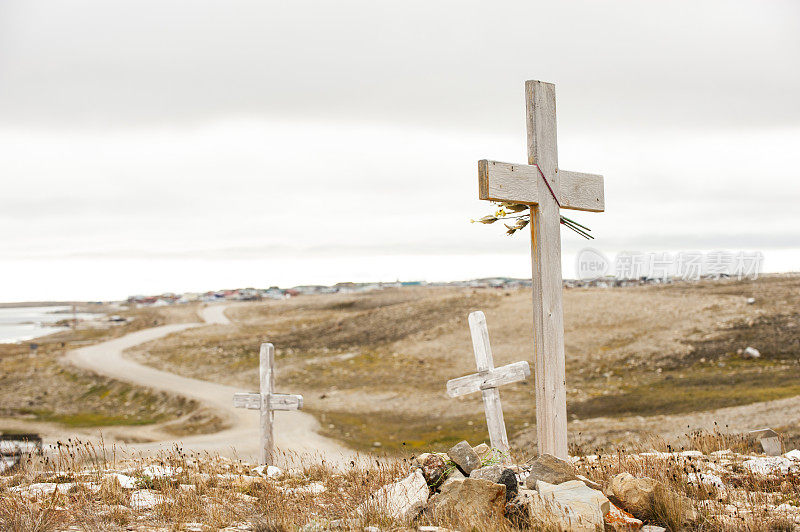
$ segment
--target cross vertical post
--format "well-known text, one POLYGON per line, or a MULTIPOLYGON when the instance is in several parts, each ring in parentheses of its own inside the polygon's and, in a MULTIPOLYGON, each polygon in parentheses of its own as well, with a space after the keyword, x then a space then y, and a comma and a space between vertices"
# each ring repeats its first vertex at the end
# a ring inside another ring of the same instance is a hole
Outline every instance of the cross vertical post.
POLYGON ((525 85, 528 165, 520 165, 487 160, 479 161, 479 198, 502 203, 530 205, 532 274, 534 358, 537 434, 540 454, 547 453, 563 459, 568 458, 567 435, 564 335, 562 296, 560 221, 560 209, 569 209, 599 212, 604 210, 604 181, 602 176, 558 169, 555 86, 541 81, 527 81, 525 85))
MULTIPOLYGON (((482 387, 481 391, 486 415, 487 427, 491 445, 504 451, 508 451, 509 445, 500 399, 498 387, 482 387)), ((485 316, 482 312, 473 312, 468 317, 477 369, 479 373, 487 373, 494 368, 493 359, 485 316)))
MULTIPOLYGON (((540 202, 531 206, 532 270, 532 287, 534 311, 534 367, 536 398, 537 437, 540 454, 549 454, 564 459, 568 458, 565 365, 563 325, 560 224, 559 205, 544 181, 538 180, 540 202)), ((553 84, 534 81, 526 81, 526 97, 528 164, 538 166, 551 181, 549 186, 557 190, 557 149, 555 88, 553 84)))
MULTIPOLYGON (((274 375, 273 371, 274 361, 274 347, 272 343, 262 343, 260 347, 259 361, 260 383, 260 391, 263 399, 268 401, 274 390, 274 375)), ((261 455, 261 464, 272 465, 272 455, 274 447, 274 435, 273 431, 274 413, 268 404, 260 409, 260 443, 259 447, 261 455)))

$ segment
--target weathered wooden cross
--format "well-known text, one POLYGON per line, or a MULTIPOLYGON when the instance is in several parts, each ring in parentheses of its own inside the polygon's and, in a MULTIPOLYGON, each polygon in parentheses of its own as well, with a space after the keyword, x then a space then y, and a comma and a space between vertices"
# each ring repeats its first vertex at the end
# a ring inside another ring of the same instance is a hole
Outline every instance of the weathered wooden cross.
POLYGON ((234 407, 260 410, 260 458, 262 464, 272 465, 274 443, 273 432, 274 410, 298 410, 303 408, 303 395, 282 394, 274 393, 274 346, 270 343, 262 343, 260 349, 260 393, 235 393, 233 399, 234 407))
POLYGON ((553 84, 537 81, 526 81, 526 92, 528 166, 484 160, 479 161, 479 199, 530 205, 531 215, 534 354, 538 448, 540 454, 547 453, 563 459, 567 458, 567 431, 562 296, 560 225, 560 208, 599 212, 604 210, 603 176, 559 170, 557 158, 556 113, 555 88, 553 84))
POLYGON ((493 359, 484 312, 476 311, 469 315, 469 322, 478 373, 447 381, 447 392, 450 397, 455 397, 479 391, 482 392, 484 406, 491 446, 504 452, 510 450, 500 400, 498 386, 523 380, 530 375, 530 365, 525 361, 513 363, 499 368, 494 368, 493 359))

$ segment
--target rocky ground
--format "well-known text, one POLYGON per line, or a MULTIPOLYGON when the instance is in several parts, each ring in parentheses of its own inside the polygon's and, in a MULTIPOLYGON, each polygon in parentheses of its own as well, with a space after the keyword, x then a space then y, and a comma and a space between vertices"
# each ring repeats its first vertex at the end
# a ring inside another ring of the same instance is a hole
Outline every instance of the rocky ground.
POLYGON ((692 434, 696 448, 617 452, 609 455, 578 455, 564 461, 545 455, 532 459, 508 456, 483 444, 472 446, 463 440, 444 453, 426 453, 411 457, 355 463, 337 470, 311 459, 290 469, 252 465, 207 455, 189 454, 179 449, 154 457, 125 457, 119 450, 99 449, 75 440, 59 445, 44 457, 34 455, 0 477, 0 530, 247 530, 270 531, 295 530, 408 530, 431 531, 462 530, 613 530, 752 530, 800 530, 800 451, 794 450, 777 457, 754 453, 748 438, 717 433, 692 434))

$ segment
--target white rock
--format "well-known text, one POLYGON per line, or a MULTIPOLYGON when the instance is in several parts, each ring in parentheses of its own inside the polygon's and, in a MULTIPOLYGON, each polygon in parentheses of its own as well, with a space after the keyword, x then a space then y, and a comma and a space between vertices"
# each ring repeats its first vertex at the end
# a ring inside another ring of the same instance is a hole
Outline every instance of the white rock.
POLYGON ((793 450, 788 452, 783 455, 784 457, 789 459, 792 460, 800 461, 800 450, 796 449, 793 450))
POLYGON ((704 454, 700 451, 696 450, 686 450, 688 451, 683 451, 678 453, 679 456, 688 457, 702 457, 703 455, 704 454))
POLYGON ((559 519, 561 526, 569 530, 580 531, 595 531, 598 527, 602 530, 604 526, 604 517, 610 510, 610 504, 608 498, 600 492, 587 487, 582 481, 574 480, 555 485, 541 481, 537 481, 536 488, 543 504, 550 513, 559 519))
POLYGON ((756 349, 752 347, 749 346, 743 350, 743 356, 746 358, 760 358, 760 352, 756 349))
POLYGON ((115 478, 119 483, 122 488, 127 489, 136 489, 137 480, 130 476, 118 473, 113 473, 107 476, 107 478, 115 478))
POLYGON ((253 503, 259 500, 257 499, 259 498, 245 494, 244 493, 234 492, 233 495, 236 499, 249 503, 253 503))
POLYGON ((639 453, 639 456, 651 457, 662 458, 669 458, 675 455, 671 454, 673 453, 655 451, 651 451, 649 452, 643 452, 639 453))
POLYGON ((131 493, 130 502, 131 509, 142 510, 151 509, 157 505, 165 502, 165 498, 157 492, 150 490, 136 490, 131 493))
POLYGON ((666 532, 666 529, 662 527, 653 525, 644 525, 640 530, 640 532, 666 532))
POLYGON ((357 512, 363 516, 367 510, 374 508, 389 515, 398 520, 412 519, 420 512, 426 503, 430 492, 421 470, 416 469, 409 476, 397 482, 384 486, 370 496, 368 500, 358 507, 357 512))
POLYGON ((639 456, 660 458, 664 459, 682 457, 691 458, 702 457, 704 456, 702 452, 697 450, 686 450, 688 451, 674 452, 666 452, 654 451, 644 452, 638 453, 639 456))
POLYGON ((689 473, 688 478, 689 482, 695 484, 704 484, 708 485, 713 486, 719 489, 725 489, 725 485, 721 477, 713 473, 706 472, 704 473, 689 473))
POLYGON ((314 482, 306 485, 288 489, 286 491, 287 493, 296 494, 300 493, 311 494, 319 494, 324 492, 328 489, 321 483, 317 482, 314 482))
POLYGON ((270 465, 271 466, 261 465, 252 470, 262 477, 269 478, 275 478, 283 475, 283 470, 276 466, 270 465))
POLYGON ((169 478, 173 477, 176 473, 180 473, 183 469, 179 467, 175 469, 169 467, 165 467, 157 465, 151 465, 144 468, 141 475, 148 477, 152 479, 169 478))
POLYGON ((31 498, 41 497, 46 495, 50 495, 57 491, 62 494, 66 493, 71 488, 77 484, 73 482, 59 483, 36 483, 26 486, 17 486, 10 488, 11 491, 15 491, 26 497, 31 498))
POLYGON ((590 488, 595 490, 602 491, 602 486, 596 482, 582 475, 579 474, 575 476, 577 476, 579 481, 580 480, 590 488))
POLYGON ((702 465, 707 468, 707 472, 712 472, 716 471, 721 472, 726 472, 729 470, 723 465, 731 462, 728 460, 723 461, 719 461, 722 463, 718 464, 713 462, 707 462, 702 465))
POLYGON ((766 475, 772 473, 787 474, 789 470, 797 468, 797 465, 790 459, 780 456, 771 456, 769 457, 754 457, 742 463, 742 466, 754 473, 766 475))

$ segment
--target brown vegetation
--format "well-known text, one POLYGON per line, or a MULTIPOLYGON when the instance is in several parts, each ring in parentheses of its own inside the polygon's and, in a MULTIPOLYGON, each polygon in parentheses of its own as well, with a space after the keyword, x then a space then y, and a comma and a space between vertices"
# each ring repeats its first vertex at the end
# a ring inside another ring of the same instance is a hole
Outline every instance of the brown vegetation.
POLYGON ((216 428, 219 424, 213 414, 203 409, 194 401, 169 394, 145 389, 62 364, 60 360, 66 351, 121 336, 140 329, 171 323, 194 322, 199 321, 195 305, 173 308, 111 309, 91 307, 93 312, 106 311, 126 317, 128 322, 115 324, 102 320, 80 323, 76 329, 61 332, 35 340, 39 347, 35 353, 31 352, 28 343, 0 344, 0 360, 3 370, 0 374, 0 431, 13 432, 27 422, 52 423, 70 430, 86 427, 105 427, 123 425, 144 425, 173 421, 165 429, 174 434, 189 434, 216 428))
MULTIPOLYGON (((486 312, 496 365, 529 359, 532 345, 530 291, 423 288, 405 288, 358 294, 323 295, 238 305, 226 312, 235 324, 186 331, 135 349, 132 355, 152 365, 189 376, 221 381, 249 389, 256 386, 258 344, 268 340, 276 345, 279 388, 306 396, 306 408, 318 417, 325 433, 365 450, 380 442, 382 449, 401 449, 438 443, 444 446, 485 433, 479 395, 450 400, 444 393, 445 380, 475 371, 466 317, 470 311, 480 309, 486 312)), ((798 375, 800 331, 795 327, 795 309, 800 307, 800 276, 767 276, 756 281, 723 281, 609 289, 565 289, 568 408, 571 419, 682 414, 800 395, 798 375), (762 351, 762 359, 746 360, 736 352, 750 344, 762 351)), ((509 430, 520 445, 532 442, 534 414, 531 381, 504 387, 501 392, 509 430)), ((609 420, 607 436, 595 435, 594 443, 621 443, 626 436, 609 420)))
MULTIPOLYGON (((523 529, 556 530, 552 521, 512 522, 500 516, 490 518, 465 512, 434 513, 427 511, 412 521, 401 521, 368 504, 361 514, 355 510, 380 487, 407 475, 414 464, 409 454, 397 459, 364 460, 336 468, 309 457, 284 457, 297 465, 266 478, 246 463, 203 454, 186 453, 180 448, 148 458, 124 456, 121 450, 73 440, 59 445, 48 457, 33 456, 10 474, 0 475, 0 529, 9 531, 102 530, 229 530, 280 531, 297 530, 306 525, 314 529, 362 530, 366 526, 377 526, 384 530, 399 530, 428 524, 453 529, 511 532, 523 529)), ((588 455, 578 452, 574 459, 578 472, 608 491, 614 477, 621 473, 654 479, 660 487, 646 505, 635 510, 648 523, 664 526, 671 530, 749 531, 792 530, 800 518, 800 477, 793 473, 756 473, 743 466, 753 448, 744 436, 719 433, 692 433, 679 442, 668 443, 658 439, 642 442, 635 448, 617 450, 607 455, 588 455), (719 478, 709 482, 699 476, 712 470, 719 478), (683 445, 698 445, 694 452, 683 452, 683 445)), ((523 465, 526 457, 518 456, 517 463, 523 465)))

